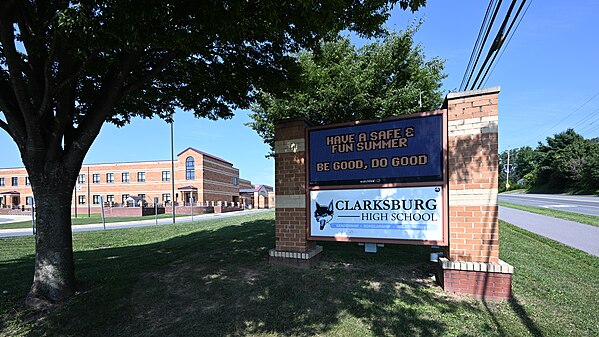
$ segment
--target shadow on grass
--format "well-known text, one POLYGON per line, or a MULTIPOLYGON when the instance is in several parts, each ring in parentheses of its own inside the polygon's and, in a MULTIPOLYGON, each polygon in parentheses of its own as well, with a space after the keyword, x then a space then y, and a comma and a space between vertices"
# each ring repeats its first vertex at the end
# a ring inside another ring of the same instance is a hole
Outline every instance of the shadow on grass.
MULTIPOLYGON (((320 266, 307 270, 301 270, 269 265, 267 261, 267 252, 274 242, 274 220, 258 220, 211 230, 202 230, 164 241, 143 245, 75 252, 77 275, 87 289, 66 305, 57 309, 44 320, 27 326, 26 335, 147 336, 207 336, 268 334, 305 336, 328 333, 345 336, 350 335, 442 336, 448 332, 446 315, 450 317, 479 315, 482 311, 476 302, 445 296, 432 283, 433 266, 425 262, 429 251, 427 247, 409 246, 387 246, 375 255, 365 254, 355 245, 328 243, 320 266)), ((23 282, 31 277, 33 256, 7 262, 1 268, 5 271, 0 278, 4 282, 8 270, 14 271, 12 277, 23 282)), ((465 330, 458 335, 478 335, 482 330, 465 330)))

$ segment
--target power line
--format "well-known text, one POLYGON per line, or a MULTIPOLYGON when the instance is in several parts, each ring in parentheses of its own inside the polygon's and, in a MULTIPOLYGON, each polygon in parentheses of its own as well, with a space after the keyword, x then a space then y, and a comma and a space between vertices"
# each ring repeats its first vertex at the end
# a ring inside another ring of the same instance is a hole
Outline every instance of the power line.
MULTIPOLYGON (((530 7, 532 0, 529 0, 528 5, 524 11, 524 12, 520 18, 512 34, 510 36, 509 34, 514 22, 516 21, 518 14, 517 12, 516 16, 512 22, 512 23, 508 29, 506 36, 509 36, 504 48, 501 51, 498 58, 497 57, 497 62, 494 63, 489 73, 488 77, 486 77, 482 86, 486 86, 486 84, 488 80, 493 72, 496 66, 503 55, 503 54, 509 45, 516 31, 517 31, 522 20, 526 15, 527 12, 530 7)), ((522 5, 523 5, 525 1, 523 1, 522 5)), ((486 74, 484 75, 487 76, 486 74)))
MULTIPOLYGON (((596 115, 598 115, 599 113, 599 108, 589 114, 586 118, 584 118, 575 124, 570 127, 573 129, 577 127, 590 119, 596 115)), ((587 126, 583 126, 584 129, 587 126)), ((588 127, 588 124, 587 125, 588 127)))
POLYGON ((478 52, 477 55, 476 59, 472 68, 464 89, 467 88, 470 81, 473 75, 477 65, 483 50, 494 22, 496 18, 502 2, 502 0, 499 0, 499 1, 495 7, 490 23, 487 28, 483 40, 481 47, 478 52))
POLYGON ((584 133, 588 131, 590 129, 596 124, 594 123, 599 121, 599 117, 598 119, 596 119, 586 125, 579 130, 579 133, 584 133))
POLYGON ((460 90, 463 90, 465 81, 468 74, 471 69, 472 62, 477 51, 480 46, 480 42, 482 42, 481 38, 486 27, 489 22, 489 15, 492 10, 495 0, 490 0, 483 21, 479 30, 478 36, 470 56, 469 62, 463 76, 462 81, 460 86, 460 90))
POLYGON ((580 106, 565 117, 559 121, 551 127, 545 130, 536 136, 532 138, 524 143, 528 143, 534 140, 550 131, 565 120, 567 119, 582 108, 596 97, 599 96, 599 92, 598 92, 580 106))
MULTIPOLYGON (((495 60, 502 46, 505 39, 504 31, 513 10, 516 4, 517 0, 512 0, 509 8, 500 28, 499 29, 493 42, 493 43, 489 49, 486 57, 483 63, 475 80, 472 84, 471 90, 480 88, 481 85, 484 78, 487 74, 491 66, 495 60), (487 65, 487 62, 491 59, 491 63, 489 63, 489 67, 481 79, 481 84, 477 88, 476 84, 487 65), (493 55, 492 60, 491 55, 493 55)), ((518 10, 516 16, 519 14, 526 0, 523 0, 518 10)), ((515 17, 510 26, 511 29, 516 18, 515 17)))
POLYGON ((502 1, 490 0, 489 4, 482 23, 460 86, 460 90, 468 90, 479 89, 487 80, 513 37, 529 8, 532 0, 521 0, 519 4, 517 0, 512 0, 506 12, 502 17, 500 26, 496 31, 495 37, 492 42, 488 44, 490 34, 493 29, 499 13, 501 9, 502 1), (486 50, 486 55, 481 65, 481 56, 486 50), (512 15, 517 4, 517 9, 514 15, 512 15), (488 18, 492 12, 491 19, 488 18))
POLYGON ((586 137, 588 134, 590 137, 590 133, 591 134, 595 131, 599 130, 599 125, 596 126, 596 127, 590 130, 589 130, 582 135, 584 137, 586 137))

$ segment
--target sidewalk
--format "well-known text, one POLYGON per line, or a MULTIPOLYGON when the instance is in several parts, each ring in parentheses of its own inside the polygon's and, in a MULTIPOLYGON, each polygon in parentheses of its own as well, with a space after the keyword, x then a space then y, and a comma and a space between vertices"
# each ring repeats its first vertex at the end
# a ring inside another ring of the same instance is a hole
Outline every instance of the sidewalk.
MULTIPOLYGON (((116 229, 151 226, 158 225, 165 225, 172 224, 172 218, 166 218, 158 219, 157 224, 154 217, 148 216, 147 220, 134 221, 128 222, 106 223, 106 229, 116 229)), ((223 218, 270 211, 275 209, 253 209, 251 210, 247 210, 223 213, 212 213, 197 215, 193 215, 193 221, 201 221, 219 218, 223 218)), ((6 229, 0 230, 0 238, 32 235, 32 228, 22 228, 18 229, 6 229)), ((72 225, 72 232, 77 232, 99 230, 104 230, 103 224, 99 223, 100 224, 78 225, 72 225)), ((192 216, 176 217, 176 223, 192 222, 192 216)))
POLYGON ((599 257, 599 227, 579 223, 575 222, 527 212, 506 207, 499 206, 499 219, 532 232, 546 237, 572 247, 586 252, 599 257))

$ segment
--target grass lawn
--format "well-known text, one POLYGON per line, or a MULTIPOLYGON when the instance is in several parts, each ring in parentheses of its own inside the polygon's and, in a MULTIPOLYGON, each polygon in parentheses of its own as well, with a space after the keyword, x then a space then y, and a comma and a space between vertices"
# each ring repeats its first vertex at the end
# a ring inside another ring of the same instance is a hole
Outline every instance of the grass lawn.
MULTIPOLYGON (((80 215, 76 218, 72 218, 72 225, 80 225, 97 224, 102 223, 101 214, 92 214, 88 218, 86 213, 85 215, 80 215)), ((125 222, 145 220, 151 220, 156 218, 153 214, 149 216, 139 217, 105 217, 105 223, 125 222)), ((0 223, 0 229, 8 229, 27 228, 31 228, 31 220, 27 220, 29 221, 25 221, 10 223, 0 223)), ((168 218, 172 218, 172 214, 159 214, 158 217, 159 219, 168 218)), ((187 216, 191 216, 189 215, 176 215, 176 217, 187 216)))
POLYGON ((513 301, 496 303, 445 294, 433 281, 434 267, 428 261, 428 247, 388 245, 375 254, 365 254, 357 244, 323 243, 324 252, 319 266, 306 270, 269 265, 266 251, 274 246, 274 214, 269 212, 201 222, 130 229, 77 233, 73 234, 78 279, 82 281, 83 291, 65 305, 50 312, 24 310, 21 301, 31 282, 34 250, 32 237, 0 239, 0 335, 17 336, 300 336, 599 336, 599 312, 596 308, 599 297, 599 258, 577 251, 504 223, 500 225, 501 257, 515 266, 513 301))
POLYGON ((553 217, 577 222, 599 227, 599 216, 595 216, 576 213, 533 206, 529 206, 511 203, 503 202, 499 202, 500 205, 533 213, 535 213, 553 217))

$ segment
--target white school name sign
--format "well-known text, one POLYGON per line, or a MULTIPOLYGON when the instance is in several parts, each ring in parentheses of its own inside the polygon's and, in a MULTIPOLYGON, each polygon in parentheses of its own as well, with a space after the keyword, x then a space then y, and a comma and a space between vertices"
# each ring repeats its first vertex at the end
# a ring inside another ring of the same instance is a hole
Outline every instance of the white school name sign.
POLYGON ((327 240, 357 242, 420 244, 437 245, 448 245, 447 185, 446 160, 447 137, 446 114, 433 112, 405 116, 379 121, 363 121, 309 128, 306 132, 308 154, 306 163, 307 181, 307 194, 308 240, 327 240), (395 139, 399 146, 392 146, 395 139))
POLYGON ((335 238, 339 241, 369 239, 443 241, 443 215, 442 186, 431 186, 429 187, 395 188, 348 190, 323 190, 310 192, 310 200, 312 212, 310 223, 310 237, 317 239, 321 237, 335 238))

